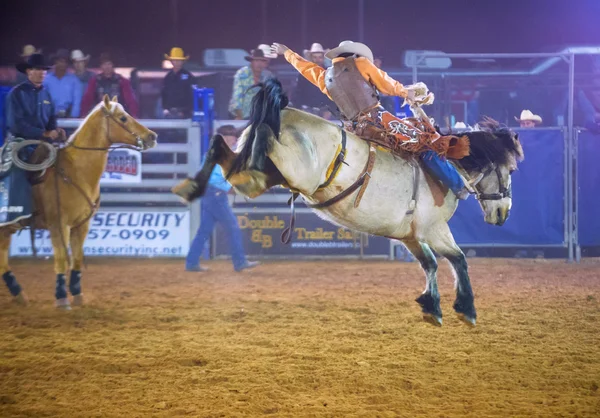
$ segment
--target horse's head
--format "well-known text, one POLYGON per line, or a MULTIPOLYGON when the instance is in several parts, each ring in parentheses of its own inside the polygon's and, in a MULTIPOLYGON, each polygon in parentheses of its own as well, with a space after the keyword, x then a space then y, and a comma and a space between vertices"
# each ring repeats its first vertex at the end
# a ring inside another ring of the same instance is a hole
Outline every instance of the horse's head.
POLYGON ((475 190, 475 195, 479 202, 485 215, 485 221, 490 224, 501 226, 507 221, 512 204, 511 174, 517 169, 518 162, 523 161, 524 153, 516 133, 504 128, 499 128, 498 124, 493 121, 485 131, 478 131, 465 133, 470 139, 470 155, 458 161, 460 165, 471 177, 477 180, 473 186, 475 190))
POLYGON ((143 151, 155 147, 157 143, 157 134, 151 130, 142 125, 126 112, 122 105, 118 103, 116 95, 111 101, 108 95, 104 95, 104 98, 98 107, 104 117, 103 123, 106 129, 105 136, 109 146, 115 144, 123 144, 135 147, 143 151))

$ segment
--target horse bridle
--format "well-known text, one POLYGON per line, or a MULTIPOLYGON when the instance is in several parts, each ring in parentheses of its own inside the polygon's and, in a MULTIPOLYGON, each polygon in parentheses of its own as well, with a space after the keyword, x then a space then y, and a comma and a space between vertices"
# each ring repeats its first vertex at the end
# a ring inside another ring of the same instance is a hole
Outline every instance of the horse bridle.
POLYGON ((512 198, 512 188, 510 184, 507 188, 502 180, 502 176, 500 171, 500 167, 493 163, 487 167, 480 179, 474 184, 472 186, 475 191, 474 194, 477 200, 481 201, 486 200, 500 200, 507 197, 512 198), (497 193, 483 193, 479 190, 478 185, 486 176, 492 172, 494 170, 498 178, 499 190, 497 193))
POLYGON ((140 151, 146 149, 144 142, 140 136, 132 131, 123 123, 116 118, 106 107, 102 106, 103 115, 106 121, 106 133, 109 146, 105 148, 101 147, 80 147, 75 144, 76 138, 69 144, 65 147, 72 147, 76 149, 91 151, 112 151, 118 149, 130 149, 140 151), (109 119, 111 119, 121 128, 136 139, 136 145, 122 144, 124 145, 114 146, 115 143, 112 141, 110 133, 110 126, 109 119))

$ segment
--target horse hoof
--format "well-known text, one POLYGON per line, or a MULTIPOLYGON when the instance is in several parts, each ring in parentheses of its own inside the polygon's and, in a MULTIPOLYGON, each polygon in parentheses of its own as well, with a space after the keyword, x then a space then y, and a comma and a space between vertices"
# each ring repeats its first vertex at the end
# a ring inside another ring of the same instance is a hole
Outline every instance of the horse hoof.
POLYGON ((23 291, 20 292, 20 293, 13 298, 14 302, 19 305, 24 306, 28 305, 29 301, 27 297, 23 291))
POLYGON ((442 318, 434 315, 432 314, 423 314, 423 317, 424 321, 438 327, 441 327, 442 325, 442 318))
POLYGON ((72 305, 75 306, 83 306, 84 304, 84 299, 83 294, 81 294, 73 296, 73 300, 72 305))
POLYGON ((71 306, 68 298, 62 298, 56 300, 55 305, 58 308, 64 310, 71 310, 71 306))
POLYGON ((475 327, 476 325, 476 319, 468 316, 464 314, 459 313, 457 314, 459 319, 466 324, 471 327, 475 327))

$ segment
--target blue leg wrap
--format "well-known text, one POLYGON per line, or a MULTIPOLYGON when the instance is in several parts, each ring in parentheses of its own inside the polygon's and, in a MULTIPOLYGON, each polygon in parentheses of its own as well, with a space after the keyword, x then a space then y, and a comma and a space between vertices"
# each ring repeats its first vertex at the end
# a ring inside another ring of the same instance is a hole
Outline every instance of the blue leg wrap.
POLYGON ((67 297, 67 289, 65 275, 63 274, 58 274, 56 280, 56 288, 55 295, 56 299, 62 299, 67 297))
POLYGON ((21 292, 21 288, 17 281, 15 276, 14 275, 11 271, 7 271, 9 272, 4 273, 2 277, 12 296, 17 296, 21 292))
POLYGON ((70 293, 74 296, 79 295, 81 292, 81 272, 79 271, 72 270, 70 276, 69 285, 69 289, 70 293))
POLYGON ((461 177, 454 166, 447 161, 442 159, 434 151, 427 151, 421 155, 421 158, 428 170, 438 178, 446 186, 455 193, 458 193, 465 185, 461 177))

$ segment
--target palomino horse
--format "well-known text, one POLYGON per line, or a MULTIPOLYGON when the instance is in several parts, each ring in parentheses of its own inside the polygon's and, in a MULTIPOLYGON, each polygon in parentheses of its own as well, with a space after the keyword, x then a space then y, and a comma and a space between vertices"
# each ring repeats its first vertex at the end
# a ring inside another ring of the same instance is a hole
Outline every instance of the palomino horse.
MULTIPOLYGON (((89 227, 89 223, 100 203, 100 180, 106 166, 108 153, 113 145, 122 144, 127 147, 143 150, 156 146, 157 134, 143 126, 128 114, 114 97, 111 102, 106 94, 102 102, 97 105, 68 140, 65 147, 59 151, 54 166, 48 169, 43 183, 33 186, 33 203, 35 214, 32 222, 36 229, 46 229, 50 231, 54 255, 54 267, 56 275, 56 307, 70 309, 65 278, 69 265, 68 247, 70 246, 73 257, 68 288, 73 297, 73 305, 80 305, 84 302, 81 287, 81 269, 84 257, 83 246, 89 227)), ((16 230, 11 225, 0 229, 0 271, 11 293, 17 302, 26 304, 27 300, 8 264, 11 236, 16 230)))
MULTIPOLYGON (((397 157, 318 117, 295 109, 285 109, 287 99, 278 81, 269 79, 254 98, 249 127, 243 133, 236 153, 232 152, 218 135, 213 138, 203 167, 193 181, 189 179, 173 191, 190 200, 202 194, 214 165, 218 164, 229 173, 229 180, 237 191, 248 197, 256 197, 274 185, 281 184, 300 194, 310 207, 316 209, 319 216, 344 227, 401 241, 419 261, 426 275, 426 291, 416 300, 421 306, 425 321, 441 326, 442 316, 436 275, 437 261, 431 249, 448 259, 456 275, 456 298, 454 309, 464 322, 474 326, 476 319, 476 310, 465 257, 453 238, 448 222, 457 207, 457 198, 413 161, 397 157)), ((511 174, 524 155, 516 134, 496 127, 487 133, 483 131, 464 133, 470 139, 470 155, 455 163, 466 177, 479 180, 473 187, 485 215, 485 222, 502 226, 508 217, 511 206, 511 174)))

